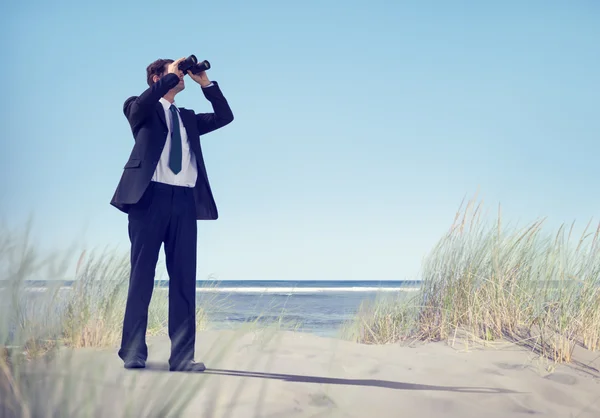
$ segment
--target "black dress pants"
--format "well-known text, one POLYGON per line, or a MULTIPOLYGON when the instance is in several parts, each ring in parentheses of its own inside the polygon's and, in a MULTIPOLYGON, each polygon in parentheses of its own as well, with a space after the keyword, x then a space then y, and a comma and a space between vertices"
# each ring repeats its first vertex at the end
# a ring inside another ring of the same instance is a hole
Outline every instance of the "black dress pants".
POLYGON ((194 359, 196 324, 196 284, 197 228, 193 190, 187 187, 173 186, 155 182, 151 182, 139 202, 131 207, 128 214, 129 228, 129 235, 131 243, 131 270, 128 294, 124 319, 121 347, 118 354, 123 360, 136 359, 147 360, 148 350, 145 337, 148 319, 148 309, 153 290, 156 267, 161 246, 164 242, 167 271, 169 276, 169 308, 168 327, 171 346, 170 366, 194 359))

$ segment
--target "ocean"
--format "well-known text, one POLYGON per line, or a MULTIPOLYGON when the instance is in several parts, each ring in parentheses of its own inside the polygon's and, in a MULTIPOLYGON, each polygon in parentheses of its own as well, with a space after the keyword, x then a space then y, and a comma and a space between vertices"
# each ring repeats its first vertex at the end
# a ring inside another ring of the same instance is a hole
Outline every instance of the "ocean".
POLYGON ((283 328, 325 336, 337 336, 342 325, 353 318, 359 309, 361 303, 379 298, 394 297, 419 289, 419 281, 308 281, 241 281, 199 282, 197 289, 197 302, 208 307, 212 326, 219 329, 234 327, 242 323, 256 321, 265 325, 277 323, 283 328))
MULTIPOLYGON (((377 298, 397 298, 419 289, 420 281, 258 281, 254 280, 218 281, 197 281, 196 295, 198 304, 206 307, 211 329, 230 329, 249 322, 257 322, 263 325, 278 324, 281 328, 333 337, 338 336, 342 326, 353 319, 363 302, 373 301, 377 298)), ((42 290, 49 284, 44 281, 28 281, 26 286, 33 292, 42 290)), ((156 281, 155 292, 168 290, 168 281, 156 281)), ((64 281, 61 286, 67 291, 72 285, 73 281, 64 281)))

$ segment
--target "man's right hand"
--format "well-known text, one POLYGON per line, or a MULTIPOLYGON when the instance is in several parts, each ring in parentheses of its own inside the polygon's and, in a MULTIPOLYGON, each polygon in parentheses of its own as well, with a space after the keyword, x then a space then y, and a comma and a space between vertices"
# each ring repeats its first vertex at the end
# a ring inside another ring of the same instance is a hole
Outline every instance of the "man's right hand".
POLYGON ((183 57, 178 59, 172 63, 168 65, 167 72, 168 73, 173 73, 177 75, 181 79, 183 79, 184 75, 182 71, 180 71, 178 67, 181 62, 185 60, 185 57, 183 57))

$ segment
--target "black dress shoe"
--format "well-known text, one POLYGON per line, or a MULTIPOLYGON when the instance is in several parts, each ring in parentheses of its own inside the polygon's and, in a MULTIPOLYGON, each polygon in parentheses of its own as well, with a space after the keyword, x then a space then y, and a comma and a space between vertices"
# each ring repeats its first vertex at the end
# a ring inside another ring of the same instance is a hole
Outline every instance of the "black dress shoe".
POLYGON ((135 360, 131 360, 125 361, 124 366, 125 369, 138 369, 145 368, 145 361, 144 361, 140 359, 133 359, 135 360))
POLYGON ((206 369, 204 364, 200 362, 188 361, 181 364, 175 365, 170 365, 169 369, 170 371, 187 372, 201 372, 205 370, 206 369))

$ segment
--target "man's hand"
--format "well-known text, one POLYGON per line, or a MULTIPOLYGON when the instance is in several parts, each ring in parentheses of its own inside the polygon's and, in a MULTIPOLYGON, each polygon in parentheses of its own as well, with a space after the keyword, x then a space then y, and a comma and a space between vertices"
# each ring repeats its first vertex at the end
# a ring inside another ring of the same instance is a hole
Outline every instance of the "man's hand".
POLYGON ((178 67, 181 62, 185 60, 185 57, 183 57, 178 59, 172 63, 168 65, 167 72, 168 73, 173 73, 177 75, 181 79, 183 79, 184 75, 183 73, 178 67))
POLYGON ((206 87, 211 84, 211 82, 208 78, 205 71, 202 72, 197 74, 193 74, 189 69, 187 72, 190 77, 196 82, 201 85, 202 88, 206 87))

